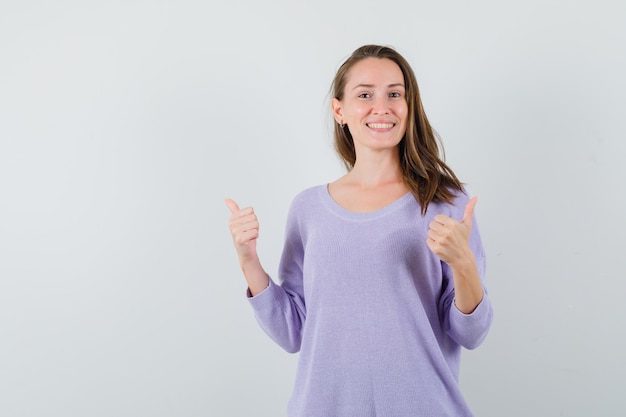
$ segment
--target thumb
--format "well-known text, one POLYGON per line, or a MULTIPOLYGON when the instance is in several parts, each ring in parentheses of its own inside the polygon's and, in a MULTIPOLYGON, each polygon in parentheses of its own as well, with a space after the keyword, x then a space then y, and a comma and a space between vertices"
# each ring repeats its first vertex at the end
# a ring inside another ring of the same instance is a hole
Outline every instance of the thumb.
POLYGON ((240 209, 236 202, 233 200, 229 198, 228 198, 224 200, 229 209, 232 214, 236 213, 236 212, 240 211, 240 209))
POLYGON ((471 228, 472 224, 473 212, 478 200, 478 197, 473 197, 467 204, 465 208, 464 214, 461 223, 463 223, 468 224, 471 228))

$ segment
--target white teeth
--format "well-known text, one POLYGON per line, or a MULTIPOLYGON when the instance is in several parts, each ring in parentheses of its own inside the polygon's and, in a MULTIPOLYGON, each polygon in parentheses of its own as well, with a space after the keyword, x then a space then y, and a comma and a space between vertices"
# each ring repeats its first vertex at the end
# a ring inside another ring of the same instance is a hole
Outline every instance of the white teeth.
POLYGON ((379 123, 371 123, 367 125, 370 126, 368 127, 375 129, 389 129, 393 127, 394 125, 395 124, 379 123))

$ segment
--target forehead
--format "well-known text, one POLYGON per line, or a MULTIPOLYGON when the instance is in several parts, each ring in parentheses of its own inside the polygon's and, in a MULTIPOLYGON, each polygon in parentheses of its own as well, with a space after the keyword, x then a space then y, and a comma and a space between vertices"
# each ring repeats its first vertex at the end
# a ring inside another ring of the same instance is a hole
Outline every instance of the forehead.
POLYGON ((376 58, 370 57, 362 60, 353 65, 347 74, 346 86, 363 84, 374 85, 404 84, 404 76, 399 66, 392 60, 385 58, 376 58))

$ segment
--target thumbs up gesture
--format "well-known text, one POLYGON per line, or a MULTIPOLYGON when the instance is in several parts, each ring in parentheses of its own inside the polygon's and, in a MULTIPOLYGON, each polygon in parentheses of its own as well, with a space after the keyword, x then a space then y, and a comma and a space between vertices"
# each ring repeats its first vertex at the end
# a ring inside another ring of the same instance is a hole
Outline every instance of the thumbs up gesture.
POLYGON ((474 197, 466 205, 463 217, 459 222, 445 215, 437 215, 429 225, 427 244, 431 251, 450 266, 454 268, 455 264, 467 262, 467 260, 473 260, 473 255, 469 246, 469 239, 472 226, 473 212, 478 199, 474 197))
POLYGON ((231 213, 229 221, 229 227, 239 258, 241 264, 257 259, 256 240, 259 235, 259 223, 252 207, 240 209, 237 203, 231 199, 226 199, 225 201, 231 213))
POLYGON ((229 227, 238 255, 241 267, 248 284, 250 295, 254 296, 260 293, 269 286, 270 281, 269 277, 261 265, 256 249, 256 241, 259 235, 259 223, 254 211, 251 207, 240 209, 236 202, 231 199, 226 199, 226 203, 231 213, 229 221, 229 227))

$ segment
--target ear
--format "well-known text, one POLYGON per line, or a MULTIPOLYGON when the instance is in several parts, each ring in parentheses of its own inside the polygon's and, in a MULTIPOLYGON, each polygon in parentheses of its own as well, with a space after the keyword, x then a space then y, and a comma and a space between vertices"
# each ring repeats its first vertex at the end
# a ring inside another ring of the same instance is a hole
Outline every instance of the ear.
POLYGON ((331 103, 333 113, 336 123, 341 124, 343 120, 342 106, 341 101, 334 97, 331 103))

